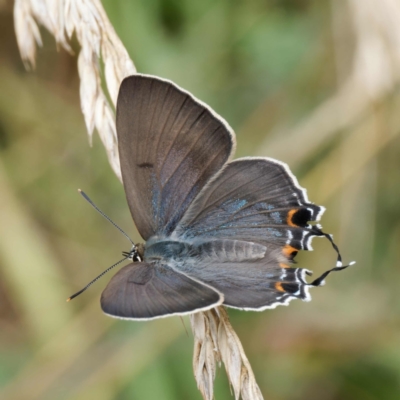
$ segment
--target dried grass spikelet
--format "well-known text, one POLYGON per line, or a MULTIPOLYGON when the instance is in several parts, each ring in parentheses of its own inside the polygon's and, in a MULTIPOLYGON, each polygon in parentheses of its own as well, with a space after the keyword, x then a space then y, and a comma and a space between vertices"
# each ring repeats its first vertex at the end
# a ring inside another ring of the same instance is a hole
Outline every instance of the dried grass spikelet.
POLYGON ((243 400, 259 400, 264 399, 256 382, 255 377, 240 341, 231 324, 226 309, 222 306, 211 310, 191 315, 190 319, 195 341, 194 347, 193 364, 194 375, 199 389, 205 400, 213 400, 213 384, 216 372, 216 366, 224 363, 229 381, 233 389, 236 400, 241 396, 243 400))
MULTIPOLYGON (((121 181, 114 110, 110 105, 102 88, 101 59, 104 66, 104 77, 110 97, 115 107, 120 84, 123 78, 136 72, 134 65, 108 19, 99 0, 16 0, 14 8, 15 29, 21 56, 27 68, 35 67, 36 45, 43 46, 38 24, 46 27, 55 38, 57 43, 70 52, 69 42, 74 32, 81 46, 81 50, 78 59, 78 70, 80 78, 80 92, 81 106, 90 140, 95 127, 106 149, 110 164, 121 181)), ((243 400, 255 400, 263 399, 248 360, 238 337, 231 326, 225 307, 219 307, 213 310, 192 314, 191 321, 195 343, 193 363, 195 379, 204 399, 213 399, 213 384, 216 373, 216 367, 223 361, 237 400, 241 395, 243 400)))
POLYGON ((102 88, 102 78, 101 59, 104 64, 104 79, 107 86, 109 96, 115 107, 120 83, 125 77, 134 74, 136 70, 132 61, 109 21, 99 0, 16 0, 14 7, 14 20, 17 39, 22 59, 28 68, 35 67, 36 45, 42 45, 38 24, 44 26, 55 38, 57 43, 70 52, 70 47, 68 43, 74 32, 82 48, 78 57, 78 69, 80 77, 80 92, 81 106, 89 136, 91 142, 93 132, 96 128, 105 147, 111 166, 121 181, 121 175, 119 161, 114 110, 110 105, 102 88))

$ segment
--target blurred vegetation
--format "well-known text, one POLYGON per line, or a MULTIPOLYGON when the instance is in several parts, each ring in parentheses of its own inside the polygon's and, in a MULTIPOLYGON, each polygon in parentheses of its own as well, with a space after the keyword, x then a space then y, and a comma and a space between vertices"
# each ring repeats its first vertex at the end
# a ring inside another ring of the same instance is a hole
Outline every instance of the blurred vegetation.
MULTIPOLYGON (((103 0, 107 13, 140 72, 155 74, 171 79, 206 102, 229 121, 237 133, 237 156, 260 155, 280 158, 291 166, 313 201, 328 207, 322 222, 326 231, 333 233, 346 260, 359 262, 354 268, 332 275, 324 288, 314 289, 312 303, 297 302, 264 313, 229 311, 266 399, 277 400, 394 400, 400 397, 399 294, 400 219, 400 97, 396 45, 400 39, 391 19, 397 16, 392 8, 380 22, 384 30, 367 21, 380 13, 367 8, 371 1, 360 2, 362 10, 350 5, 355 1, 279 0, 252 1, 103 0), (378 52, 379 39, 386 44, 378 52), (379 63, 385 56, 392 61, 379 63)), ((12 1, 0 1, 0 399, 86 399, 200 399, 191 370, 192 340, 178 318, 142 323, 111 320, 100 312, 99 296, 109 278, 104 278, 78 299, 66 304, 65 299, 118 259, 129 243, 78 196, 76 189, 83 188, 106 213, 139 241, 120 185, 110 168, 98 137, 90 149, 79 104, 79 83, 75 56, 57 50, 53 39, 44 32, 44 47, 39 49, 36 71, 26 72, 20 59, 13 30, 12 1)), ((314 252, 298 255, 300 265, 319 272, 333 265, 336 256, 326 241, 314 240, 314 252)), ((223 368, 216 377, 216 399, 232 399, 223 368)), ((384 8, 389 2, 381 1, 379 7, 384 8)))

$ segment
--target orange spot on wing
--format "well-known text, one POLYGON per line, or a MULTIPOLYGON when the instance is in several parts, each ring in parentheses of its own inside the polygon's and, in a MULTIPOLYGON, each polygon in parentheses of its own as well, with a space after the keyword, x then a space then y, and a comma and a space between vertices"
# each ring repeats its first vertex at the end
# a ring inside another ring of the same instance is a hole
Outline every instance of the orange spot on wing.
POLYGON ((297 225, 293 223, 292 219, 294 214, 299 210, 297 209, 293 209, 289 211, 287 215, 287 220, 286 220, 288 225, 294 227, 298 226, 297 225))
POLYGON ((297 249, 287 244, 283 247, 282 253, 288 258, 290 258, 293 252, 298 252, 298 250, 297 249))
POLYGON ((282 268, 292 268, 288 265, 283 263, 279 263, 279 266, 282 268))
POLYGON ((276 290, 277 290, 281 292, 285 292, 285 290, 282 286, 282 282, 276 282, 275 285, 276 290))

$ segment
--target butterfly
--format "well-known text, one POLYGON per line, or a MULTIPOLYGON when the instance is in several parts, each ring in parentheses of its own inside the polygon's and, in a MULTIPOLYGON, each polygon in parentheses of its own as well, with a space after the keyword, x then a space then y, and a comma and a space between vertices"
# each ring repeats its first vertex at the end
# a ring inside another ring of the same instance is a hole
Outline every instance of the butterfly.
POLYGON ((308 223, 319 220, 325 209, 309 201, 305 189, 301 188, 286 164, 270 158, 249 157, 232 160, 235 149, 235 134, 226 121, 209 107, 172 82, 148 75, 135 75, 123 79, 118 95, 116 122, 122 178, 128 204, 134 222, 145 243, 133 246, 131 251, 123 254, 133 261, 120 270, 110 281, 101 295, 101 308, 107 314, 116 318, 144 320, 203 311, 222 305, 238 309, 260 311, 289 303, 293 299, 310 300, 309 287, 321 285, 330 272, 348 267, 342 265, 340 253, 330 235, 324 233, 319 225, 308 223), (327 271, 311 283, 307 283, 306 276, 312 274, 307 269, 291 267, 298 250, 311 250, 311 239, 316 236, 325 236, 330 240, 338 255, 336 267, 327 271))

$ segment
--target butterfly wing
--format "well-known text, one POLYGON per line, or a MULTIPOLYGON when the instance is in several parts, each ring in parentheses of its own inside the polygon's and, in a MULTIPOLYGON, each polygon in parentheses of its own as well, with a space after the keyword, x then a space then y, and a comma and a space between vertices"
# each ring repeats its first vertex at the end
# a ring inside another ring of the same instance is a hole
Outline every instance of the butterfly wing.
POLYGON ((196 278, 211 285, 224 294, 224 304, 236 308, 260 310, 274 307, 279 304, 287 304, 293 298, 309 300, 309 285, 304 278, 308 271, 300 268, 290 268, 289 264, 299 249, 310 250, 311 237, 320 235, 318 228, 308 225, 308 221, 314 221, 319 219, 325 209, 308 201, 305 190, 300 187, 296 179, 284 164, 274 160, 263 158, 247 158, 236 160, 227 164, 223 170, 211 180, 191 205, 174 232, 181 240, 189 242, 198 249, 198 268, 189 268, 185 265, 180 265, 181 270, 196 278), (264 253, 259 251, 260 245, 264 247, 264 253))
POLYGON ((264 244, 270 244, 281 247, 286 256, 300 249, 310 249, 311 237, 318 235, 317 230, 307 222, 318 220, 325 209, 308 201, 305 190, 300 187, 296 179, 286 165, 275 160, 264 158, 242 158, 229 163, 202 191, 193 203, 176 229, 175 233, 184 240, 225 238, 242 240, 264 244))
POLYGON ((293 298, 309 300, 308 290, 310 285, 305 281, 305 275, 308 271, 298 268, 290 268, 287 259, 282 253, 280 247, 271 244, 265 245, 241 240, 221 239, 206 240, 199 238, 191 241, 191 243, 174 241, 155 242, 146 250, 147 258, 156 260, 165 257, 174 261, 175 268, 182 272, 186 275, 211 286, 224 295, 224 305, 244 309, 262 310, 266 308, 272 308, 279 304, 287 304, 293 298))
POLYGON ((180 270, 202 282, 211 285, 224 295, 224 305, 235 308, 260 311, 269 308, 273 308, 279 305, 286 305, 293 299, 310 300, 309 289, 311 285, 306 282, 305 275, 311 273, 305 269, 299 268, 290 268, 287 259, 282 253, 280 247, 269 244, 265 246, 256 243, 234 240, 224 239, 205 242, 197 245, 194 241, 197 255, 195 264, 185 263, 179 263, 180 270))
POLYGON ((223 297, 218 291, 183 274, 178 272, 165 263, 157 262, 147 263, 137 262, 128 265, 121 269, 110 281, 101 296, 101 306, 104 312, 111 316, 124 319, 151 319, 174 315, 182 315, 219 306, 223 301, 223 297))
POLYGON ((117 104, 117 116, 116 120, 122 176, 128 204, 135 223, 142 237, 147 240, 154 235, 168 235, 175 227, 193 200, 207 182, 227 161, 234 147, 234 134, 226 122, 205 105, 171 82, 154 77, 142 75, 135 75, 125 79, 121 84, 117 104))

